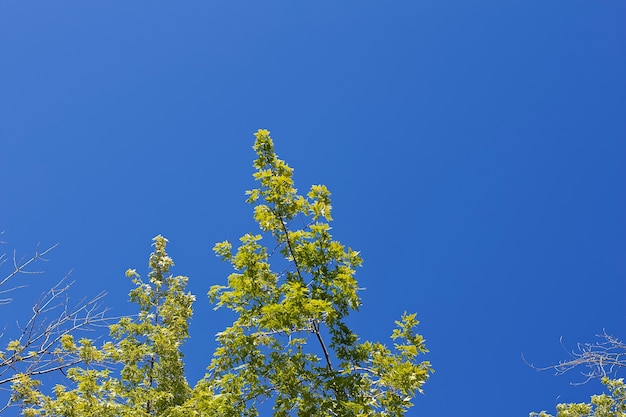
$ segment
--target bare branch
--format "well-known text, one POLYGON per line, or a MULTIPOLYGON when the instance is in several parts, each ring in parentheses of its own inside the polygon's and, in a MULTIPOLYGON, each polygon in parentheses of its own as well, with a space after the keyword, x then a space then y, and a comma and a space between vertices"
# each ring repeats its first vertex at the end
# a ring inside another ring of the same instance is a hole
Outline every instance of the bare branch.
POLYGON ((604 333, 596 335, 601 340, 594 343, 577 344, 576 349, 570 350, 565 347, 561 337, 561 344, 570 359, 561 361, 557 364, 543 367, 538 367, 527 361, 525 357, 522 355, 523 360, 534 369, 539 371, 550 370, 554 370, 557 375, 561 375, 581 366, 586 369, 580 373, 586 378, 583 382, 573 383, 575 385, 583 384, 593 379, 598 379, 607 376, 615 376, 621 368, 626 367, 626 344, 603 330, 604 333))
MULTIPOLYGON (((30 314, 25 317, 25 321, 17 322, 12 331, 8 331, 6 322, 2 324, 7 332, 0 332, 0 392, 6 393, 0 399, 6 405, 0 405, 0 413, 13 405, 18 406, 11 398, 11 385, 22 375, 36 377, 55 372, 61 372, 83 361, 76 352, 70 352, 62 348, 62 341, 65 335, 76 335, 83 332, 92 332, 102 328, 108 328, 109 322, 113 317, 107 317, 108 309, 103 306, 104 291, 90 299, 83 299, 77 302, 70 302, 69 291, 73 283, 69 273, 41 295, 40 300, 32 306, 30 314)), ((45 256, 58 246, 54 245, 43 251, 36 248, 34 255, 25 260, 18 259, 15 250, 13 254, 13 261, 9 272, 0 276, 0 307, 11 302, 13 298, 4 296, 26 285, 13 285, 7 287, 7 283, 19 274, 40 274, 44 271, 33 270, 32 266, 39 261, 46 261, 45 256)), ((0 258, 0 266, 8 264, 6 255, 2 254, 0 258)))
POLYGON ((71 367, 80 361, 74 354, 60 350, 60 343, 63 336, 76 333, 78 331, 93 331, 97 328, 108 326, 108 322, 106 317, 107 309, 102 307, 101 302, 106 293, 101 293, 89 300, 81 300, 75 305, 70 305, 67 292, 73 283, 67 282, 65 277, 45 293, 40 301, 33 306, 31 318, 22 326, 18 325, 20 332, 19 336, 14 339, 18 344, 16 349, 6 352, 5 356, 0 358, 0 386, 15 380, 17 374, 40 375, 71 367), (58 311, 57 315, 50 321, 49 316, 52 311, 58 311))
MULTIPOLYGON (((40 274, 44 271, 28 271, 27 268, 38 261, 48 261, 43 257, 58 246, 58 243, 41 252, 40 253, 37 245, 34 255, 25 261, 19 260, 17 258, 16 251, 13 252, 13 268, 11 272, 7 274, 4 278, 0 279, 0 288, 11 279, 20 273, 25 274, 40 274)), ((0 257, 0 266, 6 262, 6 255, 2 254, 0 257)), ((6 293, 22 287, 24 285, 1 291, 0 293, 6 293)), ((5 304, 11 301, 11 299, 0 299, 0 305, 5 304)))

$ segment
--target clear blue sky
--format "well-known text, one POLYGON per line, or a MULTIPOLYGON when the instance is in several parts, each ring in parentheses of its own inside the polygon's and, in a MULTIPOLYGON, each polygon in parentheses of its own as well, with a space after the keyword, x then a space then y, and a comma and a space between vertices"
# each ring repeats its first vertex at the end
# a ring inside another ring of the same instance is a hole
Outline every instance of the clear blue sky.
POLYGON ((553 409, 556 402, 585 400, 598 386, 569 387, 579 376, 556 377, 529 369, 520 354, 543 366, 565 358, 558 337, 570 348, 604 330, 626 338, 626 4, 623 0, 513 1, 77 1, 47 2, 4 0, 0 3, 0 225, 7 248, 26 256, 38 241, 44 246, 60 242, 42 276, 0 315, 10 328, 42 289, 72 268, 76 284, 71 294, 78 299, 106 289, 114 313, 131 313, 125 269, 132 267, 145 274, 152 236, 168 236, 176 273, 190 276, 190 288, 198 297, 191 338, 186 347, 190 380, 203 375, 214 334, 226 325, 224 314, 213 312, 204 294, 213 283, 224 283, 229 270, 211 252, 214 242, 256 231, 243 192, 252 187, 253 132, 262 127, 271 131, 280 157, 294 167, 296 184, 303 191, 315 182, 327 185, 334 197, 334 236, 362 253, 365 263, 358 273, 364 304, 353 323, 364 339, 386 339, 394 322, 404 310, 417 312, 436 372, 408 416, 526 416, 530 410, 553 409))

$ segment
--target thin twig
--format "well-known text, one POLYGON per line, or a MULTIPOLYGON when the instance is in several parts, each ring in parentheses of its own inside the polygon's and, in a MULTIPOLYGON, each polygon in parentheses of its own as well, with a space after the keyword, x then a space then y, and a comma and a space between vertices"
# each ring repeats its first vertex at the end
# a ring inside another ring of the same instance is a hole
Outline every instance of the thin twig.
POLYGON ((593 379, 602 378, 608 375, 616 375, 620 369, 626 367, 626 344, 614 337, 603 331, 603 333, 595 335, 603 340, 592 343, 577 344, 577 348, 570 351, 563 343, 562 337, 560 340, 561 345, 571 359, 562 361, 557 364, 543 367, 537 367, 531 363, 522 355, 524 362, 537 371, 554 370, 557 375, 561 375, 582 365, 588 369, 580 373, 587 378, 584 382, 573 383, 573 385, 578 385, 583 384, 593 379))

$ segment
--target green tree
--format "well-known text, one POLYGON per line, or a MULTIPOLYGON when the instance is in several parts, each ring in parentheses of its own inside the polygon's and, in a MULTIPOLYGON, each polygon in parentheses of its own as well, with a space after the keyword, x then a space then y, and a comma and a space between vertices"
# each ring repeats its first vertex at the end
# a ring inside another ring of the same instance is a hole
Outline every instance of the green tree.
POLYGON ((126 272, 135 285, 130 298, 140 309, 135 318, 124 318, 111 327, 112 340, 96 347, 92 340, 63 336, 62 351, 77 354, 85 362, 67 371, 68 385, 57 385, 51 394, 45 394, 32 375, 20 375, 13 383, 13 399, 27 416, 255 416, 270 406, 276 416, 402 416, 432 372, 430 362, 417 360, 426 350, 423 338, 415 332, 416 314, 403 314, 391 334, 392 348, 380 342, 361 341, 346 321, 348 315, 360 307, 355 271, 361 264, 359 253, 334 240, 330 234, 331 210, 330 193, 324 185, 313 185, 306 195, 300 195, 294 186, 291 167, 277 157, 268 130, 258 130, 254 144, 257 187, 247 192, 248 202, 254 205, 254 218, 261 229, 261 234, 244 234, 236 250, 228 240, 214 245, 215 253, 235 269, 225 284, 211 287, 208 297, 220 308, 231 310, 236 316, 235 322, 216 336, 217 347, 208 365, 207 374, 192 387, 185 379, 181 345, 188 336, 188 323, 191 317, 193 296, 184 289, 188 278, 168 274, 173 262, 165 251, 167 240, 159 235, 154 240, 155 251, 150 258, 150 272, 145 283, 133 269, 126 272))

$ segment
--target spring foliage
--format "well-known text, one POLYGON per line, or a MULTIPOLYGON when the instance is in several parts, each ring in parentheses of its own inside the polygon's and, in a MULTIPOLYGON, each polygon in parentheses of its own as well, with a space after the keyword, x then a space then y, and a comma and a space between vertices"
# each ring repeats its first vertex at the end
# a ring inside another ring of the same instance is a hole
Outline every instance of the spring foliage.
POLYGON ((126 272, 135 285, 129 296, 140 310, 135 317, 126 317, 110 327, 111 340, 98 345, 90 339, 75 340, 69 333, 62 338, 57 353, 70 352, 80 357, 83 362, 67 371, 67 381, 47 393, 33 375, 19 374, 13 383, 13 400, 26 416, 256 416, 272 408, 274 416, 403 416, 432 371, 430 363, 417 358, 426 351, 422 336, 415 332, 416 314, 403 314, 391 334, 391 347, 379 342, 361 341, 345 320, 361 306, 354 271, 362 264, 359 254, 331 237, 331 197, 325 185, 313 185, 306 195, 300 195, 294 186, 291 168, 275 154, 273 142, 267 130, 258 130, 254 146, 257 156, 254 165, 258 187, 247 192, 247 202, 254 206, 254 217, 262 233, 243 235, 236 248, 227 241, 216 244, 213 251, 234 268, 226 284, 213 286, 207 294, 217 307, 232 311, 236 317, 233 323, 216 336, 217 346, 207 366, 207 374, 193 386, 186 381, 181 346, 187 338, 194 296, 185 290, 187 277, 170 275, 173 262, 166 252, 167 240, 161 236, 154 237, 154 251, 150 257, 148 279, 144 281, 134 269, 126 272))

